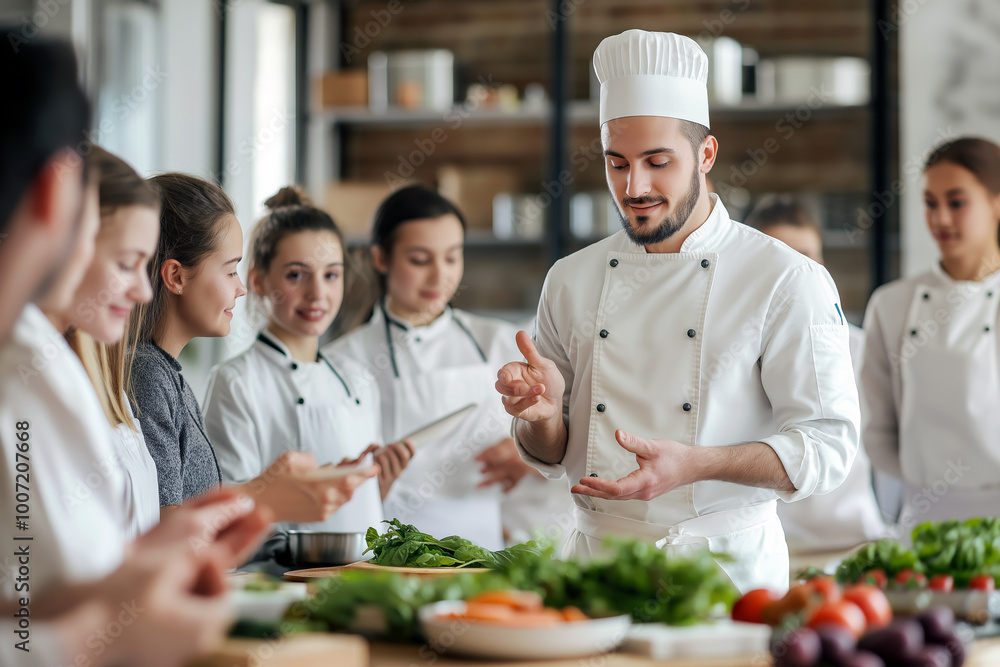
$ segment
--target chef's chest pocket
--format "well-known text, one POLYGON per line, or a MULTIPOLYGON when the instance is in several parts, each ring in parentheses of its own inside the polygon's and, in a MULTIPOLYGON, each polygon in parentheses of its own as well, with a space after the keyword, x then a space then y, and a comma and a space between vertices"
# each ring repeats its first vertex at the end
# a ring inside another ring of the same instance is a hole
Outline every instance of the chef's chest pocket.
POLYGON ((844 325, 810 325, 811 364, 807 367, 812 373, 812 383, 803 383, 804 390, 809 391, 813 387, 812 391, 818 401, 822 418, 827 419, 839 419, 846 415, 858 412, 857 389, 850 355, 848 331, 844 325))

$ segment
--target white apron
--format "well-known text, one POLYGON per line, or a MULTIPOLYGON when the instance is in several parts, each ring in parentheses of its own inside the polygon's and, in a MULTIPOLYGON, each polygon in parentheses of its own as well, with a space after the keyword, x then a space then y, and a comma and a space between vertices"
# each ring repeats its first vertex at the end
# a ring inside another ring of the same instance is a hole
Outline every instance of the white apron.
POLYGON ((944 284, 917 284, 909 309, 900 352, 901 401, 899 427, 900 459, 906 486, 900 524, 906 538, 914 525, 926 520, 963 519, 979 516, 996 516, 1000 511, 1000 362, 997 352, 999 294, 992 279, 985 282, 954 281, 944 276, 944 284))
MULTIPOLYGON (((251 348, 213 370, 204 409, 206 429, 216 452, 224 480, 230 483, 244 483, 258 476, 285 451, 303 451, 312 454, 320 465, 356 457, 370 444, 381 444, 378 394, 376 389, 363 381, 362 372, 346 359, 331 360, 321 353, 314 362, 293 361, 282 343, 265 331, 260 334, 251 348)), ((369 527, 379 526, 383 516, 378 481, 371 478, 356 489, 351 500, 323 522, 304 524, 282 523, 275 527, 338 532, 365 532, 369 527)))
MULTIPOLYGON (((616 480, 637 469, 635 455, 616 444, 615 430, 625 424, 639 437, 670 438, 686 444, 697 442, 700 389, 689 384, 670 396, 650 397, 650 388, 635 380, 650 374, 651 365, 658 376, 688 378, 699 375, 705 319, 718 256, 699 253, 656 254, 611 252, 604 264, 604 284, 595 326, 592 389, 594 400, 588 433, 587 467, 591 475, 616 480), (652 354, 662 347, 664 322, 689 331, 668 354, 652 354), (626 295, 642 307, 620 308, 626 295)), ((637 521, 578 508, 576 529, 567 542, 566 553, 588 554, 599 551, 600 541, 608 534, 628 534, 654 540, 665 548, 703 543, 716 552, 730 554, 735 560, 719 564, 742 590, 752 582, 787 584, 789 557, 773 499, 738 509, 698 515, 694 505, 694 487, 688 484, 651 501, 621 501, 637 521)))
MULTIPOLYGON (((481 546, 494 550, 503 548, 499 487, 495 485, 482 489, 476 487, 482 477, 474 457, 487 447, 508 436, 509 420, 493 394, 496 370, 490 366, 480 348, 481 363, 392 377, 392 412, 384 426, 389 443, 472 402, 480 406, 443 442, 426 445, 416 453, 395 483, 385 501, 385 517, 398 519, 436 537, 459 535, 481 546)), ((383 313, 390 354, 394 355, 390 318, 383 313)), ((469 346, 479 347, 469 331, 465 330, 469 346)))
MULTIPOLYGON (((296 406, 300 443, 310 443, 317 449, 313 451, 319 464, 336 463, 340 460, 327 460, 333 447, 329 440, 335 435, 338 441, 336 445, 343 449, 345 458, 355 456, 370 444, 382 444, 377 422, 370 418, 344 374, 327 358, 320 355, 321 360, 329 367, 336 379, 330 380, 342 383, 347 393, 342 400, 321 405, 308 404, 296 406)), ((356 489, 351 499, 323 522, 293 525, 288 527, 311 530, 338 532, 366 532, 369 527, 383 528, 381 522, 384 517, 380 492, 377 480, 371 479, 356 489)), ((363 463, 371 464, 373 458, 369 454, 363 463)))

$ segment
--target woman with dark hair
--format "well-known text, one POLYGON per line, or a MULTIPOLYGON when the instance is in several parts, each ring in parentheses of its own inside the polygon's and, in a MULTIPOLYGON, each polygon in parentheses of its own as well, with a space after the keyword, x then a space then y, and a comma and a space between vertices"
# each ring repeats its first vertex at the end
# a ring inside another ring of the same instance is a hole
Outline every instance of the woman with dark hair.
POLYGON ((544 481, 520 460, 510 436, 510 419, 494 393, 496 370, 509 361, 521 358, 515 342, 516 328, 500 320, 476 316, 448 306, 459 288, 463 273, 464 216, 452 203, 424 185, 410 185, 391 194, 376 211, 372 234, 372 259, 384 294, 369 322, 324 349, 334 358, 352 358, 365 364, 377 382, 382 396, 382 430, 389 442, 472 403, 477 409, 451 434, 418 450, 384 501, 386 516, 416 525, 421 531, 440 536, 459 534, 486 548, 503 547, 507 515, 525 508, 517 503, 539 489, 539 494, 528 501, 531 526, 543 529, 565 518, 570 497, 564 483, 544 481))
POLYGON ((323 522, 306 524, 307 529, 337 532, 363 532, 383 521, 382 499, 412 454, 408 445, 398 442, 381 449, 381 420, 378 388, 364 376, 363 367, 351 358, 334 361, 319 352, 319 336, 328 329, 340 309, 344 291, 344 244, 341 232, 329 215, 314 206, 298 187, 285 187, 265 202, 268 212, 254 228, 250 243, 251 264, 249 274, 252 304, 265 310, 268 319, 250 349, 213 369, 204 409, 207 433, 216 451, 224 482, 239 484, 250 481, 288 450, 310 452, 320 464, 359 460, 374 452, 380 478, 362 483, 350 501, 323 522))
POLYGON ((1000 502, 1000 356, 997 349, 1000 332, 1000 145, 982 138, 963 137, 935 148, 924 167, 924 207, 927 226, 942 256, 927 272, 885 285, 872 294, 865 317, 866 347, 862 377, 863 441, 876 468, 905 481, 904 504, 900 519, 901 532, 906 536, 914 524, 931 519, 959 519, 995 515, 1000 502))

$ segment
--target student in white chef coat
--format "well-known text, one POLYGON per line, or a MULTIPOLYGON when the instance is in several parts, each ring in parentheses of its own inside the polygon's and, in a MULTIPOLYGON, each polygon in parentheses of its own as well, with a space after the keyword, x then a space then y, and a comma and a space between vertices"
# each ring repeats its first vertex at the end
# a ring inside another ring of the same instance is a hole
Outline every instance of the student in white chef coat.
POLYGON ((693 40, 673 34, 630 30, 602 41, 593 60, 601 86, 600 121, 609 187, 625 230, 557 262, 546 277, 538 310, 535 339, 520 331, 517 340, 527 362, 512 363, 499 370, 497 387, 509 412, 517 418, 514 431, 525 460, 553 477, 568 475, 575 483, 575 529, 565 551, 582 556, 597 552, 605 535, 632 535, 667 547, 699 543, 733 558, 719 563, 740 590, 788 585, 788 552, 775 508, 777 497, 790 501, 833 490, 845 479, 857 451, 858 401, 851 370, 847 323, 841 314, 837 289, 824 268, 769 237, 731 220, 718 198, 705 192, 705 177, 715 161, 718 141, 708 134, 707 57, 693 40))
MULTIPOLYGON (((885 537, 886 529, 874 492, 871 464, 862 447, 860 448, 845 482, 834 491, 824 495, 814 495, 794 503, 779 502, 777 508, 790 552, 801 553, 840 550, 885 537)), ((823 240, 819 221, 803 202, 790 195, 770 195, 762 198, 745 218, 745 224, 780 241, 823 266, 823 240)), ((849 323, 851 356, 855 378, 859 382, 864 348, 864 331, 849 323)))
POLYGON ((882 286, 870 298, 864 322, 867 343, 862 378, 862 394, 865 402, 863 440, 875 468, 901 478, 905 485, 899 532, 906 539, 915 524, 927 520, 996 516, 1000 504, 1000 358, 997 353, 1000 325, 1000 246, 997 239, 1000 220, 1000 146, 985 138, 962 137, 936 147, 924 166, 924 205, 927 226, 942 255, 929 271, 882 286))
MULTIPOLYGON (((230 199, 219 186, 189 175, 168 172, 150 179, 160 194, 161 214, 158 248, 148 268, 154 296, 150 303, 134 310, 131 325, 138 332, 131 360, 130 399, 157 469, 161 516, 192 497, 217 488, 223 480, 198 402, 184 378, 178 355, 195 336, 227 336, 236 299, 247 293, 236 270, 243 253, 242 232, 230 199)), ((378 471, 374 465, 360 470, 355 474, 335 479, 313 477, 316 461, 308 452, 288 452, 277 459, 261 475, 238 487, 261 504, 271 509, 278 521, 321 522, 349 500, 355 488, 378 471)))
POLYGON ((473 402, 478 407, 449 437, 418 450, 384 502, 386 514, 436 536, 459 535, 489 549, 503 548, 503 504, 506 497, 515 502, 522 492, 535 504, 537 526, 543 530, 567 518, 568 488, 529 477, 531 469, 520 461, 510 437, 510 418, 496 402, 492 386, 496 367, 521 356, 511 341, 515 328, 500 320, 476 316, 449 306, 463 275, 464 216, 453 204, 425 186, 411 185, 396 191, 383 201, 375 216, 372 235, 373 260, 384 287, 385 297, 377 303, 370 321, 324 349, 334 358, 354 358, 365 363, 381 393, 383 434, 393 441, 473 402))
MULTIPOLYGON (((122 502, 129 540, 153 528, 159 519, 156 469, 124 393, 125 329, 129 314, 136 304, 147 302, 151 295, 146 266, 156 248, 159 229, 159 199, 154 189, 125 162, 99 147, 92 147, 90 162, 99 180, 100 229, 95 240, 94 255, 68 309, 62 312, 47 311, 46 315, 65 335, 68 342, 83 364, 93 384, 113 432, 114 459, 104 464, 118 466, 124 474, 125 492, 122 502)), ((80 500, 90 493, 87 485, 82 482, 66 492, 80 500)))
POLYGON ((288 526, 337 532, 363 532, 383 521, 382 499, 413 454, 408 444, 395 442, 383 450, 372 444, 382 442, 380 404, 376 386, 365 380, 363 366, 353 359, 332 360, 318 351, 319 337, 331 324, 340 309, 344 292, 344 244, 341 232, 328 214, 314 207, 299 188, 285 187, 265 203, 269 211, 257 224, 250 241, 251 265, 249 273, 252 295, 268 312, 268 321, 249 350, 213 369, 204 408, 205 422, 225 483, 243 484, 254 478, 283 453, 290 450, 309 452, 321 464, 363 458, 375 448, 380 478, 368 480, 355 490, 352 499, 322 523, 288 526))
POLYGON ((58 584, 45 591, 33 575, 67 552, 92 567, 91 552, 108 553, 98 539, 112 539, 111 549, 121 547, 103 526, 100 505, 76 519, 79 529, 57 518, 66 512, 57 478, 70 479, 89 443, 88 423, 79 421, 86 408, 100 407, 87 400, 86 381, 64 394, 81 371, 74 371, 73 356, 34 306, 26 306, 32 298, 53 307, 56 292, 63 298, 72 290, 61 273, 80 270, 71 249, 90 246, 96 225, 96 208, 83 216, 85 162, 76 151, 90 146, 84 140, 90 110, 77 81, 77 64, 70 44, 36 37, 28 42, 14 40, 0 48, 0 90, 17 92, 17 103, 0 106, 0 310, 0 421, 7 425, 0 434, 4 463, 0 464, 0 487, 14 502, 2 505, 13 514, 4 518, 13 529, 17 508, 18 481, 29 487, 31 505, 26 528, 4 538, 29 554, 27 564, 14 551, 0 560, 4 580, 14 582, 16 600, 0 600, 0 633, 9 639, 0 644, 0 664, 45 667, 56 664, 182 665, 216 645, 230 625, 221 570, 253 544, 267 520, 234 497, 204 500, 132 546, 120 567, 101 579, 75 584, 58 584), (24 349, 38 353, 16 368, 30 374, 49 362, 53 372, 35 377, 34 390, 6 364, 24 349), (104 639, 129 599, 143 608, 110 643, 104 639), (53 550, 47 542, 54 527, 63 540, 76 540, 66 549, 53 550), (196 552, 188 545, 196 535, 203 547, 196 552), (51 346, 36 338, 36 334, 52 337, 51 346), (29 481, 16 480, 18 474, 29 474, 29 481), (19 607, 29 597, 30 611, 19 607), (27 574, 12 570, 25 565, 27 574))

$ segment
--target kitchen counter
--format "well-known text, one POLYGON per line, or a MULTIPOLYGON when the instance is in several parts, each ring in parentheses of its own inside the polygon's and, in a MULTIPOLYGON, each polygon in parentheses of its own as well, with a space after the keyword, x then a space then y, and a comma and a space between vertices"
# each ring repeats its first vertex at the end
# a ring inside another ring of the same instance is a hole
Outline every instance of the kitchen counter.
MULTIPOLYGON (((191 667, 325 667, 335 663, 339 667, 448 667, 648 667, 667 665, 675 667, 769 667, 773 664, 767 655, 750 655, 732 658, 655 660, 637 655, 619 653, 561 660, 515 661, 471 659, 437 654, 427 646, 414 644, 367 643, 359 637, 347 635, 304 635, 290 639, 273 641, 230 640, 215 654, 209 658, 193 663, 191 667)), ((966 667, 995 667, 1000 664, 1000 638, 977 641, 970 648, 966 667)))

